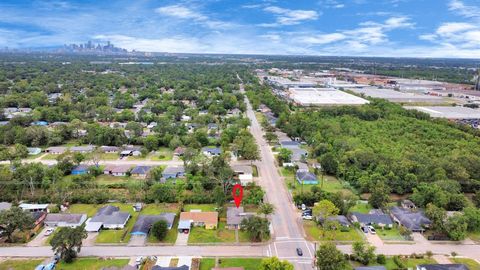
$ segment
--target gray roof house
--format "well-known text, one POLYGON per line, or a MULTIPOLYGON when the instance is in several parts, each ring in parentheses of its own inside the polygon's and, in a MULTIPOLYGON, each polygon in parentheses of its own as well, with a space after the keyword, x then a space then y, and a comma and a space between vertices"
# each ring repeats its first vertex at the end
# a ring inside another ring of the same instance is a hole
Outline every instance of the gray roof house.
POLYGON ((129 212, 120 212, 118 207, 110 205, 108 205, 99 209, 95 215, 87 221, 86 226, 86 230, 90 232, 94 232, 99 231, 102 227, 106 229, 123 229, 131 216, 129 212))
POLYGON ((227 210, 227 225, 229 229, 239 229, 242 221, 244 219, 255 215, 255 213, 249 212, 244 212, 244 208, 242 207, 228 207, 227 210))
POLYGON ((391 213, 392 219, 400 225, 403 226, 413 232, 425 232, 425 227, 429 227, 431 225, 431 221, 427 218, 422 210, 413 211, 408 209, 402 208, 396 206, 391 209, 391 213))
POLYGON ((105 153, 118 153, 120 150, 120 148, 116 146, 102 146, 100 147, 100 151, 101 151, 105 153))
POLYGON ((295 141, 281 141, 280 144, 281 147, 284 148, 291 149, 296 148, 300 148, 300 143, 295 141))
POLYGON ((184 176, 185 172, 185 170, 184 166, 168 166, 163 170, 162 174, 162 176, 165 180, 166 179, 176 178, 184 176))
POLYGON ((308 152, 306 150, 298 148, 291 148, 292 154, 291 159, 293 161, 299 161, 306 158, 308 156, 308 152))
POLYGON ((148 174, 152 168, 151 166, 135 166, 131 171, 132 178, 133 177, 142 178, 146 178, 148 174))
POLYGON ((393 222, 390 216, 386 214, 380 213, 362 214, 364 213, 353 212, 350 217, 353 222, 357 222, 361 225, 363 226, 368 225, 377 225, 381 227, 393 227, 393 222))
POLYGON ((58 146, 60 147, 49 147, 45 149, 46 154, 47 153, 54 154, 61 154, 67 151, 69 149, 66 147, 62 147, 58 146))
POLYGON ((469 269, 466 265, 462 264, 420 264, 422 265, 417 265, 416 269, 419 270, 469 270, 469 269))
POLYGON ((161 213, 163 214, 155 215, 140 215, 137 219, 137 220, 132 229, 131 234, 134 235, 148 235, 152 225, 158 221, 163 220, 167 222, 169 230, 170 229, 171 229, 173 225, 175 217, 175 213, 161 213))
POLYGON ((311 184, 315 185, 319 183, 318 182, 316 175, 307 171, 299 170, 297 170, 296 175, 296 180, 301 184, 311 184))
POLYGON ((87 153, 92 152, 95 148, 95 147, 91 145, 86 145, 88 146, 75 146, 70 148, 70 151, 75 152, 83 153, 87 153))
POLYGON ((220 148, 216 147, 204 147, 202 148, 202 152, 204 155, 211 156, 219 156, 222 152, 220 148))
POLYGON ((47 226, 56 227, 70 227, 75 228, 82 225, 87 219, 87 215, 85 214, 48 214, 43 223, 47 226))

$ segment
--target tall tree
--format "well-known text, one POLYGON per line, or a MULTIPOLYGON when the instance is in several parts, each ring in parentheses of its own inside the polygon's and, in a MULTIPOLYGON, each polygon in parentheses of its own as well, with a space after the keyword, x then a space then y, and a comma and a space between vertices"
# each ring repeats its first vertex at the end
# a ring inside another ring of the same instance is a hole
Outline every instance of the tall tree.
POLYGON ((13 240, 13 234, 16 230, 23 231, 32 228, 34 224, 34 220, 32 216, 28 212, 24 212, 21 208, 17 207, 13 207, 8 210, 0 211, 0 223, 2 226, 4 232, 3 234, 7 236, 7 241, 11 243, 13 240))
POLYGON ((247 232, 247 233, 249 237, 252 242, 259 242, 263 240, 268 238, 270 234, 269 226, 269 222, 267 219, 255 216, 250 216, 250 217, 243 219, 241 223, 241 230, 247 232))
POLYGON ((285 260, 284 261, 280 261, 277 257, 270 257, 272 258, 268 258, 262 259, 259 269, 262 270, 293 270, 294 268, 292 264, 285 260))
POLYGON ((50 242, 52 249, 55 253, 59 254, 61 259, 67 263, 71 262, 77 257, 77 253, 81 251, 82 243, 83 239, 87 238, 88 235, 85 229, 84 225, 75 228, 67 227, 63 227, 58 229, 58 230, 54 235, 50 242))
POLYGON ((265 215, 263 216, 266 217, 274 213, 275 209, 274 205, 269 203, 263 203, 259 206, 258 213, 265 215))
POLYGON ((316 253, 316 266, 321 270, 333 270, 344 269, 346 262, 344 254, 339 250, 336 247, 332 242, 327 242, 320 245, 316 253))

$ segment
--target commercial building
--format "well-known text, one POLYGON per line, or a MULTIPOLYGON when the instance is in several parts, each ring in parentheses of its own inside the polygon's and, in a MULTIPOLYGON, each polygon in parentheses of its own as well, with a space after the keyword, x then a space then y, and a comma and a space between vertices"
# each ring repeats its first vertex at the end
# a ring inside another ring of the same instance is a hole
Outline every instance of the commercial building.
POLYGON ((349 94, 343 91, 332 88, 294 88, 289 90, 289 98, 296 104, 302 106, 327 106, 350 105, 361 105, 368 104, 369 101, 351 94, 349 94))

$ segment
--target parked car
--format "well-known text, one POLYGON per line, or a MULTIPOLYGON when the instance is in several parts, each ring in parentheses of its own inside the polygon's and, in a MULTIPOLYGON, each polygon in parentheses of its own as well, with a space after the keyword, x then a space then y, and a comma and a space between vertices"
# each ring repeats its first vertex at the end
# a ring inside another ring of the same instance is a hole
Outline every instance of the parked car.
POLYGON ((303 256, 303 252, 301 248, 296 248, 296 252, 298 256, 303 256))
POLYGON ((48 236, 52 234, 53 233, 55 229, 53 228, 49 228, 45 231, 44 236, 48 236))
POLYGON ((310 215, 304 215, 301 217, 305 220, 311 220, 314 218, 310 215))
POLYGON ((369 231, 367 227, 363 226, 362 225, 361 229, 364 233, 368 233, 369 231))
POLYGON ((374 227, 372 226, 368 226, 368 230, 369 230, 371 234, 376 234, 376 231, 374 227))
POLYGON ((303 204, 302 203, 301 208, 303 211, 307 210, 307 208, 305 204, 303 204))
POLYGON ((44 270, 45 266, 43 265, 39 265, 34 269, 37 270, 44 270))

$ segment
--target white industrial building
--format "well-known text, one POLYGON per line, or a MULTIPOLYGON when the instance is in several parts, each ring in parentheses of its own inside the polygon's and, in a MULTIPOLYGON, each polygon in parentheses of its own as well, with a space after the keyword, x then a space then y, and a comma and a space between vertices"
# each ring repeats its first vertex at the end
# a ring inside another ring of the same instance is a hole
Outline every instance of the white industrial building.
POLYGON ((331 88, 291 88, 290 91, 290 99, 294 102, 299 105, 306 106, 326 106, 349 105, 361 105, 368 104, 369 101, 351 94, 338 90, 331 88))

